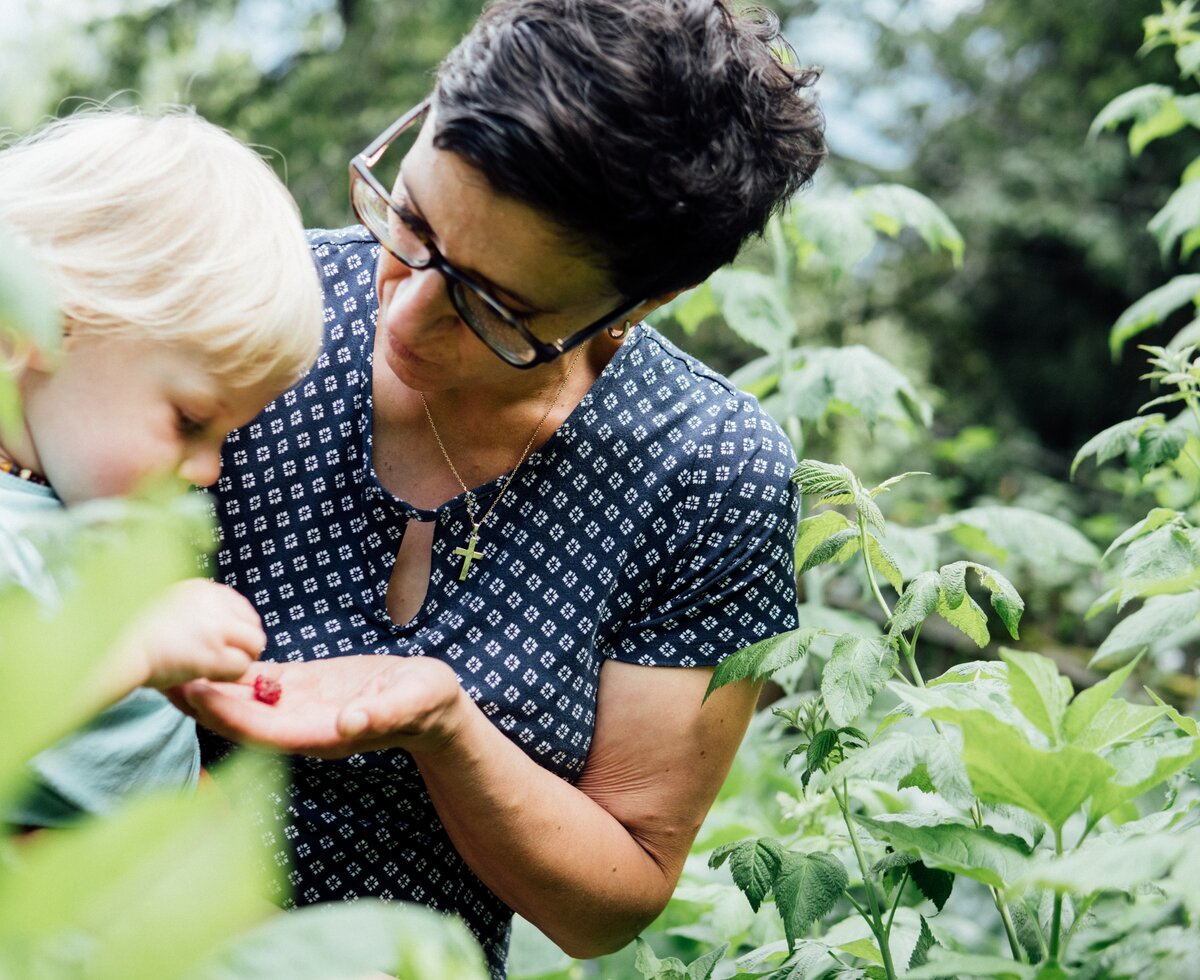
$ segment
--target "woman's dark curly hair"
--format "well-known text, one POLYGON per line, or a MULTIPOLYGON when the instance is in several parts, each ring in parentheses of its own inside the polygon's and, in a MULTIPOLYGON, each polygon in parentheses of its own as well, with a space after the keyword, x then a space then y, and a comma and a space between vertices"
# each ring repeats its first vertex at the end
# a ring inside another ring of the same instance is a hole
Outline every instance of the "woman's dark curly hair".
POLYGON ((696 284, 733 258, 747 238, 762 231, 771 213, 810 180, 824 154, 823 118, 809 89, 820 73, 798 66, 773 14, 760 8, 735 15, 722 0, 495 0, 440 67, 436 86, 435 147, 456 154, 481 171, 496 191, 526 203, 564 227, 586 252, 604 260, 616 289, 632 300, 696 284))

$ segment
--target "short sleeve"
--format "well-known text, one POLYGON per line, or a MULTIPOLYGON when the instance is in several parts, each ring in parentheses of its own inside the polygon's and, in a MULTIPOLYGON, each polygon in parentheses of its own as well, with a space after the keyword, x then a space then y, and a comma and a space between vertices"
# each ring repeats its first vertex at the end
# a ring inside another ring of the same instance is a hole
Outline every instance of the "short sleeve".
POLYGON ((791 478, 796 458, 787 437, 754 405, 753 435, 718 439, 707 459, 697 459, 691 473, 691 487, 680 503, 681 511, 702 513, 689 537, 663 566, 655 589, 646 592, 634 615, 626 618, 605 654, 611 659, 651 666, 712 666, 742 647, 796 627, 797 591, 794 568, 794 544, 800 499, 791 478))

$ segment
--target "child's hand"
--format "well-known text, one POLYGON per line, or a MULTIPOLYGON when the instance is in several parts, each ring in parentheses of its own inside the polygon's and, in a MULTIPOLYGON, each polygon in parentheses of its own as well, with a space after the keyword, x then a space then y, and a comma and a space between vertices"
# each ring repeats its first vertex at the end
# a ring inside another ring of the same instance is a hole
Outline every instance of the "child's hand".
POLYGON ((263 651, 266 641, 260 618, 250 602, 231 588, 205 579, 192 579, 176 584, 130 626, 119 642, 122 662, 132 671, 133 686, 144 685, 165 689, 196 678, 231 680, 239 678, 263 651))

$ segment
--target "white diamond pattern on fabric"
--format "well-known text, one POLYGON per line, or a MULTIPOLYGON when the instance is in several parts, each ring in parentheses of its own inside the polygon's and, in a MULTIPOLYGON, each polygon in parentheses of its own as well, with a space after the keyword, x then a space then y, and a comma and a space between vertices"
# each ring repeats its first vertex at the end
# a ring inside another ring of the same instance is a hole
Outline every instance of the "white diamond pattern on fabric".
MULTIPOLYGON (((436 657, 453 666, 464 688, 496 726, 542 766, 571 782, 581 773, 591 743, 599 668, 607 658, 653 666, 713 665, 740 647, 795 626, 796 597, 792 553, 798 502, 789 478, 796 461, 788 439, 752 399, 643 324, 628 338, 586 397, 540 451, 532 453, 489 519, 486 554, 460 583, 461 558, 453 553, 470 532, 463 496, 432 511, 418 510, 381 487, 371 461, 371 353, 377 307, 373 285, 377 247, 360 227, 309 235, 325 289, 326 344, 312 373, 229 439, 215 496, 222 532, 217 575, 253 600, 270 636, 264 659, 286 661, 364 654, 436 657), (398 627, 386 613, 386 589, 394 558, 409 520, 437 521, 427 601, 412 622, 398 627)), ((288 795, 274 801, 284 823, 277 861, 289 869, 287 905, 370 896, 412 901, 461 916, 483 944, 495 977, 503 977, 511 912, 470 872, 449 842, 408 755, 397 750, 331 761, 291 758, 288 795)), ((480 508, 491 506, 504 477, 474 491, 480 508)), ((204 737, 206 760, 223 751, 219 739, 204 737)))

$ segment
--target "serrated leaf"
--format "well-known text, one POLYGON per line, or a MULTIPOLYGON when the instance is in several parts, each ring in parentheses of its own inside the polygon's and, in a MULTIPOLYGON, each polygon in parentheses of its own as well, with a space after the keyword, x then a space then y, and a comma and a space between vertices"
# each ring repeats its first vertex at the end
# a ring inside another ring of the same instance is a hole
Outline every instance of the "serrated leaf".
POLYGON ((960 561, 945 565, 938 571, 938 579, 942 600, 951 608, 958 608, 966 597, 966 572, 969 562, 960 561))
POLYGON ((1012 701, 1025 717, 1049 738, 1052 744, 1057 744, 1061 738, 1063 723, 1073 691, 1069 680, 1061 676, 1053 662, 1049 658, 1030 652, 1002 649, 999 654, 1008 667, 1007 677, 1012 701))
POLYGON ((1144 650, 1149 649, 1192 627, 1200 613, 1200 593, 1193 592, 1176 595, 1155 596, 1146 600, 1142 607, 1119 622, 1101 644, 1089 663, 1089 667, 1112 667, 1125 662, 1144 650))
POLYGON ((894 589, 898 592, 904 587, 901 573, 894 559, 888 550, 874 535, 869 533, 867 537, 867 543, 868 555, 872 568, 882 575, 894 589))
POLYGON ((729 944, 725 943, 720 946, 707 952, 690 963, 687 968, 687 974, 688 980, 710 980, 717 965, 724 957, 729 948, 729 944))
POLYGON ((1171 521, 1162 527, 1141 536, 1131 542, 1126 552, 1121 575, 1121 598, 1118 608, 1123 608, 1130 599, 1168 592, 1188 591, 1188 587, 1182 584, 1193 578, 1200 565, 1200 531, 1171 521))
POLYGON ((908 583, 895 605, 888 627, 888 634, 890 638, 913 629, 922 624, 926 618, 936 610, 939 595, 940 579, 938 573, 927 570, 908 583))
POLYGON ((1120 315, 1110 332, 1110 349, 1114 360, 1118 358, 1126 342, 1146 330, 1160 323, 1182 307, 1190 303, 1194 305, 1200 290, 1200 274, 1186 274, 1175 277, 1137 300, 1120 315))
POLYGON ((633 965, 641 974, 644 980, 689 980, 683 961, 676 957, 670 957, 660 960, 647 942, 639 936, 636 940, 636 951, 633 965))
POLYGON ((1094 825, 1099 819, 1127 801, 1131 801, 1157 786, 1171 776, 1187 768, 1200 757, 1200 739, 1176 739, 1132 743, 1118 747, 1106 755, 1106 760, 1116 771, 1115 777, 1097 790, 1089 810, 1089 826, 1094 825))
POLYGON ((834 748, 838 747, 839 743, 837 731, 826 729, 815 734, 807 749, 806 758, 807 769, 814 771, 818 769, 834 748))
POLYGON ((1178 511, 1168 508, 1157 507, 1148 512, 1147 516, 1133 525, 1115 539, 1103 555, 1105 561, 1115 551, 1141 536, 1149 533, 1163 526, 1169 522, 1178 520, 1182 515, 1178 511))
POLYGON ((1139 435, 1136 449, 1130 458, 1130 464, 1140 477, 1144 478, 1155 469, 1175 461, 1184 450, 1189 437, 1187 432, 1178 427, 1169 425, 1160 427, 1149 427, 1139 435))
POLYGON ((909 866, 909 873, 912 880, 923 896, 934 904, 940 913, 952 892, 955 875, 948 871, 937 868, 929 868, 922 861, 918 861, 909 866))
POLYGON ((932 200, 909 187, 897 184, 880 184, 859 189, 855 192, 862 202, 876 228, 883 233, 895 238, 904 227, 913 228, 934 252, 940 248, 950 253, 955 267, 961 265, 964 247, 962 236, 944 212, 932 200))
POLYGON ((960 630, 981 648, 985 647, 991 638, 987 626, 987 616, 971 596, 964 593, 963 599, 957 607, 952 607, 943 595, 939 595, 936 612, 951 625, 960 630))
POLYGON ((1156 704, 1164 709, 1166 714, 1178 728, 1187 734, 1194 737, 1200 734, 1200 725, 1197 720, 1183 715, 1174 707, 1167 704, 1153 691, 1147 687, 1143 687, 1147 694, 1156 704))
POLYGON ((979 828, 965 824, 947 822, 925 814, 923 819, 939 821, 923 825, 910 822, 918 818, 914 814, 904 815, 856 816, 856 821, 866 827, 879 840, 889 843, 894 847, 919 856, 930 867, 972 878, 995 887, 1004 888, 1027 872, 1030 851, 1027 844, 1015 835, 998 833, 986 827, 979 828))
MULTIPOLYGON (((982 534, 987 543, 986 551, 1002 562, 1017 558, 1035 570, 1044 565, 1059 565, 1067 563, 1092 569, 1099 560, 1099 549, 1074 527, 1056 518, 1027 508, 991 505, 964 509, 941 520, 934 526, 934 530, 949 531, 959 540, 961 530, 972 529, 982 534)), ((969 539, 969 547, 978 547, 981 539, 973 537, 969 539)))
POLYGON ((1018 630, 1020 619, 1024 611, 1024 602, 1010 581, 1003 575, 994 569, 981 565, 973 565, 980 576, 982 585, 989 591, 991 603, 1012 638, 1019 639, 1018 630))
POLYGON ((729 656, 719 663, 715 669, 705 694, 705 700, 719 687, 749 678, 755 682, 765 679, 775 672, 797 662, 806 655, 812 642, 825 631, 819 629, 801 628, 759 641, 729 656))
POLYGON ((798 568, 799 573, 803 573, 830 562, 843 563, 858 552, 861 545, 860 535, 857 528, 850 528, 835 533, 814 547, 802 564, 798 568))
POLYGON ((786 853, 778 842, 770 838, 759 838, 747 840, 717 848, 709 858, 709 867, 717 869, 728 859, 733 881, 745 895, 753 910, 757 912, 766 896, 771 892, 786 853))
POLYGON ((805 496, 827 496, 835 494, 852 494, 858 482, 852 471, 840 464, 831 464, 812 459, 804 459, 799 461, 790 478, 805 496))
POLYGON ((1104 889, 1130 893, 1140 884, 1161 879, 1194 848, 1200 845, 1200 830, 1193 829, 1146 835, 1125 840, 1102 837, 1087 841, 1071 853, 1058 857, 1045 853, 1031 862, 1018 885, 1025 887, 1063 888, 1084 896, 1104 889))
POLYGON ((907 969, 911 970, 927 962, 930 950, 939 944, 931 931, 925 918, 920 916, 921 928, 917 943, 907 965, 907 969))
POLYGON ((821 691, 825 706, 834 724, 840 726, 850 724, 867 709, 877 692, 883 688, 894 673, 898 659, 896 652, 883 640, 845 634, 835 642, 833 652, 822 674, 821 691))
POLYGON ((881 782, 899 788, 918 768, 922 768, 933 788, 950 803, 967 806, 974 800, 965 766, 956 751, 944 737, 936 735, 916 735, 906 732, 893 732, 886 738, 878 739, 865 749, 850 755, 828 773, 818 777, 816 785, 820 788, 841 784, 843 780, 858 779, 881 782))
POLYGON ((1097 683, 1082 691, 1077 695, 1066 710, 1063 727, 1064 736, 1068 742, 1075 743, 1084 742, 1086 747, 1099 748, 1089 734, 1096 717, 1104 705, 1109 702, 1122 687, 1139 660, 1139 656, 1097 683))
POLYGON ((1080 448, 1071 465, 1070 474, 1072 479, 1081 462, 1090 456, 1095 456, 1097 465, 1132 451, 1137 447, 1138 437, 1147 426, 1162 426, 1166 419, 1160 412, 1145 416, 1140 415, 1112 425, 1091 438, 1080 448))
POLYGON ((875 246, 876 234, 858 200, 852 197, 842 199, 824 200, 805 200, 793 206, 791 212, 792 226, 801 239, 799 251, 802 265, 807 265, 813 256, 819 255, 828 263, 835 277, 857 265, 875 246))
POLYGON ((1047 750, 1032 746, 1019 730, 999 720, 990 713, 976 709, 962 710, 944 707, 930 707, 925 710, 925 716, 955 724, 963 732, 963 757, 974 792, 984 803, 1016 805, 1038 816, 1057 829, 1114 775, 1114 768, 1095 754, 1069 745, 1047 750))
POLYGON ((788 311, 785 299, 777 282, 770 276, 751 270, 725 267, 716 271, 708 280, 714 297, 728 326, 742 339, 768 353, 781 353, 790 346, 796 330, 795 322, 788 311))
POLYGON ((819 422, 831 414, 859 414, 870 428, 883 419, 907 426, 928 426, 933 411, 906 377, 889 362, 862 345, 849 345, 844 347, 806 348, 799 352, 803 363, 784 374, 780 381, 781 392, 789 414, 806 421, 819 422))
POLYGON ((795 550, 795 562, 798 569, 802 567, 816 547, 835 534, 852 528, 851 522, 842 514, 835 510, 828 510, 799 521, 795 550))
POLYGON ((796 942, 812 925, 831 911, 848 885, 848 875, 843 865, 836 858, 822 853, 802 854, 785 852, 783 866, 774 886, 775 902, 783 923, 789 948, 794 948, 796 942))

